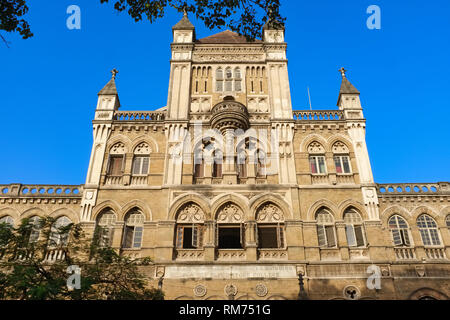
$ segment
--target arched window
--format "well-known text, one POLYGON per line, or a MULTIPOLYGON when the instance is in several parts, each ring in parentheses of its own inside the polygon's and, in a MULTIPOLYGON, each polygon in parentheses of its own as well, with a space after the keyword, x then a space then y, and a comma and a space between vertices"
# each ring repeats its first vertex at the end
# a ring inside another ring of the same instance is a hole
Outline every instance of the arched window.
POLYGON ((265 164, 267 159, 266 153, 263 150, 259 149, 256 151, 255 158, 255 173, 257 177, 265 177, 266 175, 266 168, 265 164))
POLYGON ((364 247, 366 243, 365 239, 365 235, 362 218, 361 217, 357 210, 353 208, 348 208, 344 214, 344 222, 346 226, 346 232, 347 242, 350 247, 364 247))
POLYGON ((332 148, 334 155, 334 161, 337 175, 338 174, 347 174, 351 173, 351 167, 350 162, 349 151, 347 147, 344 143, 338 141, 334 144, 332 148))
POLYGON ((29 239, 30 244, 31 243, 36 242, 39 240, 40 234, 41 224, 41 220, 38 216, 34 216, 30 218, 28 223, 31 227, 29 239))
POLYGON ((233 203, 229 202, 221 206, 216 215, 216 247, 220 249, 241 249, 245 247, 245 228, 243 223, 243 219, 244 215, 241 209, 233 203))
POLYGON ((242 89, 241 71, 240 68, 236 67, 234 71, 234 82, 235 90, 236 92, 240 92, 242 89))
POLYGON ((326 168, 325 155, 324 157, 325 151, 325 150, 323 146, 319 143, 315 141, 308 146, 308 152, 310 155, 309 157, 311 173, 314 174, 325 174, 327 173, 326 168))
POLYGON ((114 212, 110 209, 106 209, 99 215, 97 219, 98 245, 101 247, 108 247, 112 245, 112 243, 114 232, 114 225, 116 221, 116 216, 114 212))
POLYGON ((320 247, 335 247, 337 243, 333 216, 326 208, 322 208, 317 212, 316 217, 317 225, 318 243, 320 247))
POLYGON ((266 203, 258 209, 256 217, 257 223, 257 239, 258 247, 263 249, 268 248, 285 248, 284 221, 284 216, 282 212, 279 207, 272 203, 266 203))
POLYGON ((449 230, 450 230, 450 214, 446 216, 446 225, 449 230))
POLYGON ((9 224, 7 225, 13 226, 14 224, 14 219, 10 216, 4 216, 0 218, 0 224, 4 223, 5 224, 9 224))
POLYGON ((70 231, 68 227, 72 222, 69 218, 65 216, 61 216, 54 222, 51 228, 51 231, 49 239, 50 241, 50 247, 67 246, 69 239, 69 233, 70 231))
POLYGON ((223 78, 223 70, 220 68, 219 67, 216 71, 216 91, 219 92, 223 92, 224 88, 223 78))
POLYGON ((133 165, 132 174, 134 176, 144 176, 148 174, 149 168, 149 155, 151 151, 149 146, 147 143, 143 142, 144 143, 141 143, 135 148, 134 153, 133 165))
POLYGON ((205 216, 203 211, 196 203, 191 202, 182 206, 177 215, 176 242, 176 247, 179 249, 199 249, 203 247, 204 223, 205 216))
POLYGON ((110 149, 110 153, 107 172, 108 170, 108 175, 115 176, 120 176, 123 174, 125 161, 124 162, 125 147, 123 143, 121 142, 117 142, 119 143, 114 144, 112 148, 110 149))
POLYGON ((394 246, 398 247, 403 246, 409 246, 411 245, 409 233, 409 228, 407 223, 402 217, 398 215, 393 215, 389 220, 388 224, 392 234, 394 245, 394 246))
POLYGON ((215 150, 213 154, 213 161, 212 173, 212 177, 217 178, 223 177, 222 176, 222 171, 223 155, 221 150, 215 150))
POLYGON ((441 243, 438 230, 437 225, 433 218, 426 214, 423 214, 417 218, 417 225, 419 229, 423 243, 426 246, 432 246, 441 245, 441 243))
POLYGON ((127 215, 125 221, 123 240, 122 248, 128 248, 140 248, 142 244, 144 218, 144 216, 139 210, 135 208, 130 211, 127 215))
POLYGON ((233 75, 231 67, 226 69, 225 78, 226 76, 225 85, 225 90, 226 92, 230 92, 233 91, 233 75))

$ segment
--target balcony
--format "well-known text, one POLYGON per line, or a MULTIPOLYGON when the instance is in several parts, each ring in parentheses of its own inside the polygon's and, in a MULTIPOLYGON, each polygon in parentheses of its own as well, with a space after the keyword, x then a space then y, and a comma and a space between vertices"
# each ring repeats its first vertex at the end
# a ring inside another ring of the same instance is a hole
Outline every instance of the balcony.
POLYGON ((296 122, 309 121, 334 121, 345 120, 344 112, 340 110, 315 110, 313 111, 293 111, 293 117, 296 122))
POLYGON ((424 248, 427 259, 434 260, 441 260, 446 259, 445 251, 444 248, 424 248))
POLYGON ((164 111, 116 111, 113 120, 122 122, 127 121, 138 122, 136 121, 145 122, 160 122, 164 121, 166 116, 166 112, 164 111))
POLYGON ((404 248, 394 248, 394 252, 397 260, 412 260, 416 259, 415 249, 413 248, 406 248, 402 247, 404 248))
POLYGON ((123 176, 118 176, 108 175, 110 176, 106 176, 104 185, 122 185, 123 176))

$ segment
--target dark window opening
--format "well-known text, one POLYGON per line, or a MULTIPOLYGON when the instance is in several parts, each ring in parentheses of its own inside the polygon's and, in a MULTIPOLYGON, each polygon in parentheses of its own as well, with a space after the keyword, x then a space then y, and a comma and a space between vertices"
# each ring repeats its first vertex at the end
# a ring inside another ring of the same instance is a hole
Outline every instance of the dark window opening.
POLYGON ((276 227, 259 227, 258 230, 258 244, 259 248, 278 248, 277 229, 276 227))
POLYGON ((111 156, 110 159, 110 163, 108 173, 110 175, 116 176, 124 174, 123 173, 123 156, 111 156))
POLYGON ((243 249, 242 242, 241 227, 219 227, 218 246, 219 249, 243 249))
POLYGON ((183 238, 183 247, 181 248, 187 249, 191 249, 196 248, 193 246, 192 239, 192 228, 190 227, 184 227, 183 238))

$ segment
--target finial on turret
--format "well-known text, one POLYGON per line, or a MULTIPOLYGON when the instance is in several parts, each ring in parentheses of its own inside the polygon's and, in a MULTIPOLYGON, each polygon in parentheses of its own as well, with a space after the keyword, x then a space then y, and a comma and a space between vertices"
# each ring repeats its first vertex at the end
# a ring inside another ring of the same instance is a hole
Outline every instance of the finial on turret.
POLYGON ((115 79, 117 74, 120 72, 115 68, 112 70, 111 71, 112 75, 112 79, 115 79))
POLYGON ((341 72, 342 78, 346 78, 346 71, 344 67, 342 67, 342 68, 338 70, 341 72))
POLYGON ((187 7, 185 4, 183 7, 183 15, 184 17, 188 17, 187 8, 187 7))

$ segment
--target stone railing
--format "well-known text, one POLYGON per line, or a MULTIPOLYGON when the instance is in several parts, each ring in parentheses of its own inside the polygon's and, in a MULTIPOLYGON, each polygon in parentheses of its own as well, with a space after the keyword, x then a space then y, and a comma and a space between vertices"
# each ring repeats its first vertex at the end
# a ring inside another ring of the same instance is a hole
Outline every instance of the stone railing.
POLYGON ((54 248, 56 249, 49 249, 46 254, 45 257, 45 261, 48 262, 53 262, 57 261, 62 260, 65 258, 65 253, 64 249, 58 248, 54 248))
POLYGON ((286 250, 284 249, 258 249, 258 256, 259 260, 286 260, 288 259, 288 255, 286 250))
POLYGON ((147 185, 148 183, 148 176, 144 175, 146 176, 132 176, 131 179, 131 185, 147 185))
POLYGON ((416 259, 415 250, 414 248, 394 248, 395 255, 397 260, 407 260, 416 259))
POLYGON ((9 185, 0 185, 0 197, 34 197, 41 198, 39 197, 66 198, 81 198, 83 190, 83 185, 32 185, 12 184, 9 185))
POLYGON ((444 248, 425 248, 425 253, 428 259, 437 260, 442 259, 446 259, 445 251, 444 248))
POLYGON ((311 183, 315 185, 316 184, 329 184, 329 182, 328 175, 311 175, 311 183))
POLYGON ((446 182, 441 182, 437 183, 410 183, 388 184, 377 184, 377 189, 378 195, 397 195, 395 196, 402 195, 442 195, 446 194, 450 195, 450 183, 446 182))
POLYGON ((194 261, 203 260, 205 255, 204 254, 204 250, 202 249, 176 249, 175 255, 175 259, 177 260, 190 261, 194 261))
POLYGON ((118 121, 164 121, 166 116, 166 112, 164 111, 116 111, 113 120, 118 121))
POLYGON ((330 121, 345 120, 344 112, 340 110, 315 110, 313 111, 293 111, 293 116, 294 120, 299 121, 330 121))
POLYGON ((216 254, 217 260, 225 260, 230 261, 228 260, 237 261, 241 261, 246 260, 246 254, 245 250, 241 249, 218 249, 216 254))
POLYGON ((122 184, 123 176, 118 176, 108 175, 110 176, 106 176, 104 185, 120 185, 122 184))
POLYGON ((354 184, 354 179, 353 174, 337 174, 336 177, 336 182, 339 184, 354 184))

